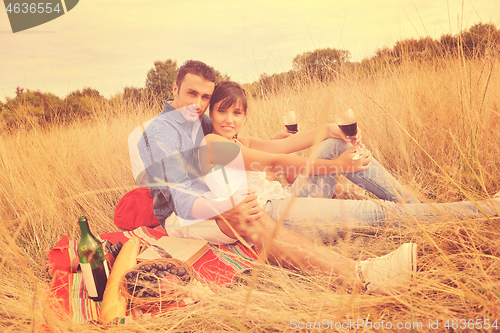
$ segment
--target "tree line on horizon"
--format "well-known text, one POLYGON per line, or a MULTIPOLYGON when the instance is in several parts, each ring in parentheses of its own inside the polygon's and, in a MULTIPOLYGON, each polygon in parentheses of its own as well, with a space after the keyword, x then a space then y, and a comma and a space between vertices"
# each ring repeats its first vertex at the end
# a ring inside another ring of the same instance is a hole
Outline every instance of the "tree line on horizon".
MULTIPOLYGON (((260 75, 258 80, 250 84, 243 85, 249 95, 259 98, 264 97, 268 94, 275 94, 285 87, 291 87, 304 82, 324 82, 334 80, 347 74, 354 74, 359 77, 369 77, 388 68, 410 62, 424 62, 449 58, 480 59, 486 57, 497 57, 500 52, 500 31, 493 23, 479 23, 456 35, 445 34, 437 40, 430 37, 412 38, 399 41, 391 48, 385 47, 376 51, 374 56, 364 59, 360 62, 350 62, 351 55, 349 51, 330 48, 317 49, 300 54, 294 57, 291 71, 269 75, 265 73, 260 75)), ((107 100, 95 89, 87 87, 70 93, 63 99, 51 93, 45 93, 17 87, 14 98, 7 97, 6 103, 0 102, 0 128, 14 128, 19 125, 61 123, 87 118, 95 113, 99 104, 112 103, 118 98, 129 103, 148 103, 153 100, 162 102, 167 98, 173 98, 171 88, 179 69, 176 60, 169 59, 165 61, 155 61, 154 66, 147 73, 144 87, 125 87, 122 93, 107 100)), ((231 78, 226 74, 222 74, 216 70, 216 83, 231 78)))
POLYGON ((437 39, 427 37, 406 39, 396 42, 392 48, 386 47, 377 50, 374 56, 364 59, 360 62, 350 62, 351 55, 348 50, 340 50, 329 48, 306 52, 294 57, 291 71, 269 75, 264 73, 260 76, 259 80, 247 86, 247 90, 253 97, 263 97, 269 93, 276 93, 284 87, 293 86, 303 81, 320 82, 330 81, 349 74, 360 78, 369 77, 390 67, 394 67, 410 62, 426 62, 441 59, 457 58, 472 59, 481 59, 485 57, 497 57, 500 53, 500 31, 493 23, 479 23, 472 26, 467 30, 456 35, 446 34, 437 39))

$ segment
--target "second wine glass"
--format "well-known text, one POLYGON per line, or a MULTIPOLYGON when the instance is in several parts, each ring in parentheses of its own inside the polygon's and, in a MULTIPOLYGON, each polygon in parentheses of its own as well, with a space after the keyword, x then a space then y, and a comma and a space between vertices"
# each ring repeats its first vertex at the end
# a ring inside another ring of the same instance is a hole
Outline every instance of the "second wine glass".
POLYGON ((283 117, 284 124, 287 129, 289 133, 294 134, 298 132, 298 127, 296 115, 294 111, 287 111, 283 117))

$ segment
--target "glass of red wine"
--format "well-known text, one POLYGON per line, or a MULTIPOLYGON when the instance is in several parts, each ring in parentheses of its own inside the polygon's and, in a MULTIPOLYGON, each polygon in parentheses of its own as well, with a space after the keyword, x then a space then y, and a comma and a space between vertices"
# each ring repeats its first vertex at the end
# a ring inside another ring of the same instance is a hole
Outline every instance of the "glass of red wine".
MULTIPOLYGON (((346 111, 342 112, 335 115, 335 120, 338 126, 352 142, 357 133, 357 119, 351 107, 346 111)), ((356 152, 356 156, 352 159, 359 159, 364 155, 364 151, 360 145, 356 152)))
POLYGON ((298 128, 296 115, 294 111, 287 111, 283 117, 284 124, 287 129, 289 133, 294 134, 298 132, 298 128))
POLYGON ((340 129, 344 132, 349 139, 353 138, 357 133, 357 122, 356 118, 352 109, 351 108, 346 111, 339 113, 335 115, 335 120, 340 129))

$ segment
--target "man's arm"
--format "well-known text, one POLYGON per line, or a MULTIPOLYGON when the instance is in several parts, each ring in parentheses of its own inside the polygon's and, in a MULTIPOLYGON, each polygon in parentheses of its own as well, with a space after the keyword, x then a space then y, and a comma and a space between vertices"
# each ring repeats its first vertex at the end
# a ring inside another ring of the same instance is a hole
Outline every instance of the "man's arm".
POLYGON ((249 193, 244 193, 244 195, 238 192, 236 192, 231 199, 220 201, 210 200, 203 197, 198 197, 193 203, 191 214, 194 218, 205 219, 214 219, 223 218, 233 221, 236 223, 242 223, 259 218, 262 214, 259 209, 259 205, 257 201, 257 196, 253 192, 249 193))

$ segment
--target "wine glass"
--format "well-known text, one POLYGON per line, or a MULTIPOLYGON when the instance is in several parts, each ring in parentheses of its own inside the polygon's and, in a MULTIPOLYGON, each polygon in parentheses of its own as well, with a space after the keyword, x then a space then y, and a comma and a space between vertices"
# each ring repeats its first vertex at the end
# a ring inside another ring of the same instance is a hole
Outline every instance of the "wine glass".
MULTIPOLYGON (((350 108, 343 112, 339 113, 334 116, 336 122, 339 127, 347 137, 352 142, 357 133, 357 120, 352 108, 350 108)), ((359 159, 364 155, 364 151, 362 147, 358 146, 355 157, 352 159, 359 159)))
POLYGON ((351 107, 346 111, 342 112, 335 115, 335 120, 340 129, 344 132, 348 138, 352 141, 352 139, 357 133, 357 121, 353 111, 351 107))
POLYGON ((289 133, 294 134, 298 132, 298 128, 296 115, 294 111, 287 111, 283 117, 284 124, 287 129, 289 133))

